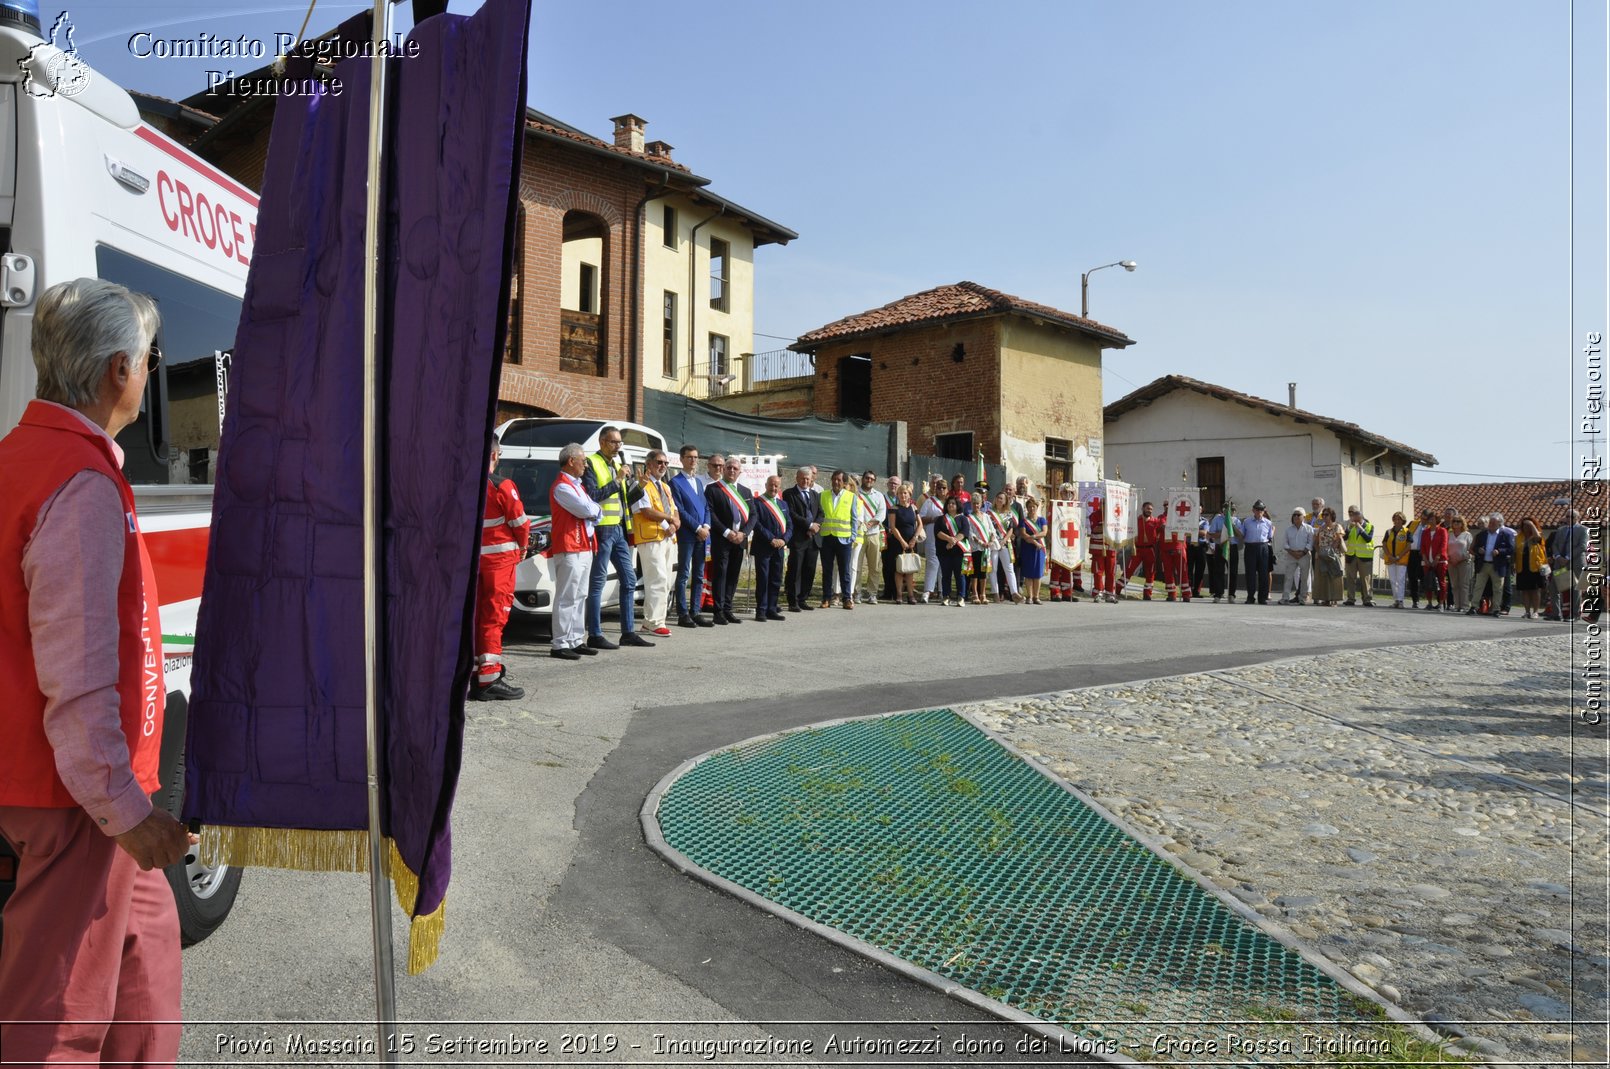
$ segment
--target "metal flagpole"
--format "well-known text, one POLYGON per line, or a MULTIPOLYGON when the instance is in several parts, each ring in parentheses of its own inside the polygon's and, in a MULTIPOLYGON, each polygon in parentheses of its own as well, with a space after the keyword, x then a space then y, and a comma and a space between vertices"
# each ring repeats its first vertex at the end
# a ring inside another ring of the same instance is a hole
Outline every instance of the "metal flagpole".
POLYGON ((378 710, 380 694, 378 552, 381 535, 379 510, 378 367, 380 344, 380 295, 383 125, 385 111, 386 45, 389 40, 390 0, 375 0, 372 27, 365 235, 363 393, 363 569, 365 708, 370 885, 379 1064, 391 1064, 395 1048, 395 984, 390 897, 381 824, 381 764, 378 710))

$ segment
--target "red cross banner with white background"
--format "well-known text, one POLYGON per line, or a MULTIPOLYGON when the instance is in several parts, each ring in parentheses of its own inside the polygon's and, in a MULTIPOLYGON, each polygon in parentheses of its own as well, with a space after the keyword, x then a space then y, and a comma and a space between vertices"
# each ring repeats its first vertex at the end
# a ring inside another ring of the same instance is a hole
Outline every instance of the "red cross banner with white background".
POLYGON ((1165 535, 1179 534, 1183 540, 1194 540, 1198 531, 1200 504, 1200 488, 1175 488, 1168 491, 1164 509, 1166 516, 1165 535))
POLYGON ((1080 502, 1075 500, 1051 500, 1048 517, 1048 546, 1051 562, 1071 570, 1082 565, 1086 554, 1083 517, 1084 513, 1080 502))
POLYGON ((1137 491, 1128 484, 1117 480, 1098 480, 1078 482, 1079 501, 1087 511, 1100 504, 1104 534, 1110 544, 1133 538, 1136 532, 1135 516, 1138 511, 1137 491))

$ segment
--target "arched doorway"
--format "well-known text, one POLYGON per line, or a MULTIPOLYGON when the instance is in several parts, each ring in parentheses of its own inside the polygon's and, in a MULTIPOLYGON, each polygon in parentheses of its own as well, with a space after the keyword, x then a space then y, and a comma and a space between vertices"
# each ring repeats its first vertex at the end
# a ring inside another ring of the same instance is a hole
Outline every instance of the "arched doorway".
POLYGON ((610 231, 606 221, 593 213, 572 209, 563 216, 560 299, 560 370, 573 373, 603 376, 608 374, 607 316, 611 280, 608 273, 610 231))

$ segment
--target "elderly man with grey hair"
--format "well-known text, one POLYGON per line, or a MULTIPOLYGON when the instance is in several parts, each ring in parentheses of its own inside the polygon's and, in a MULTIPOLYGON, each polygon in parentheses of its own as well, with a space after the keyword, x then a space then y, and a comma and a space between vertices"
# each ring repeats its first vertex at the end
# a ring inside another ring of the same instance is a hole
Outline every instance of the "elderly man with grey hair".
POLYGON ((660 637, 669 637, 672 633, 666 624, 676 564, 676 532, 680 524, 680 517, 667 476, 669 457, 663 450, 653 449, 646 455, 644 475, 640 483, 642 494, 632 506, 631 530, 643 576, 644 592, 643 618, 645 628, 660 637))
POLYGON ((572 442, 560 449, 559 470, 550 490, 551 533, 547 553, 553 569, 554 591, 551 631, 551 657, 573 661, 598 653, 585 642, 587 636, 585 615, 591 572, 597 545, 595 524, 602 514, 602 508, 585 489, 582 478, 589 463, 584 446, 572 442))
POLYGON ((178 1055, 181 1005, 180 935, 173 893, 161 869, 182 859, 193 837, 149 797, 158 790, 163 704, 146 696, 145 666, 162 663, 159 597, 115 436, 136 420, 148 377, 162 356, 153 343, 160 321, 152 299, 105 281, 83 278, 50 286, 33 308, 31 343, 38 393, 0 447, 0 677, 6 681, 0 724, 0 832, 18 856, 14 890, 3 910, 4 949, 0 957, 0 1013, 14 1021, 0 1030, 6 1058, 27 1064, 60 1061, 172 1064, 178 1055))
POLYGON ((1489 589, 1489 609, 1486 615, 1497 616, 1502 613, 1502 590, 1510 574, 1515 548, 1515 541, 1513 531, 1504 525, 1504 516, 1497 511, 1486 516, 1486 528, 1476 533, 1471 549, 1471 556, 1476 568, 1470 599, 1471 606, 1466 615, 1477 615, 1485 588, 1489 589))

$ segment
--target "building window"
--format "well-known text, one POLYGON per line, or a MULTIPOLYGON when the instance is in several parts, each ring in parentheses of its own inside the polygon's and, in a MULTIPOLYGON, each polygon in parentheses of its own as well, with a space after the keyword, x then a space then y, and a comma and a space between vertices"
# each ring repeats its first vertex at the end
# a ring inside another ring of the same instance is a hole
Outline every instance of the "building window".
POLYGON ((954 433, 936 435, 934 441, 935 456, 941 459, 958 460, 976 460, 973 446, 974 436, 973 432, 958 432, 954 433))
POLYGON ((674 379, 677 374, 676 343, 677 331, 677 294, 672 291, 663 291, 663 360, 662 369, 664 377, 674 379))
POLYGON ((521 363, 522 328, 523 315, 522 296, 522 284, 524 264, 524 241, 526 218, 525 208, 522 202, 517 208, 514 232, 514 243, 509 291, 508 318, 506 325, 505 362, 516 365, 521 363))
POLYGON ((1068 440, 1047 437, 1045 446, 1046 458, 1046 474, 1045 481, 1048 486, 1055 488, 1071 479, 1072 442, 1068 440))
POLYGON ((709 393, 714 396, 724 395, 728 392, 731 379, 727 337, 711 333, 709 337, 709 393))
POLYGON ((1223 508, 1225 496, 1225 457, 1199 457, 1196 463, 1197 483, 1201 490, 1200 501, 1202 507, 1211 513, 1219 513, 1223 508))
POLYGON ((598 310, 596 290, 597 284, 597 269, 595 265, 583 263, 580 266, 578 310, 584 313, 596 314, 598 310))
POLYGON ((710 308, 724 312, 728 310, 730 248, 727 242, 713 237, 710 243, 710 308))
POLYGON ((665 247, 673 250, 679 248, 678 215, 676 209, 669 205, 664 205, 662 215, 662 239, 665 247))

